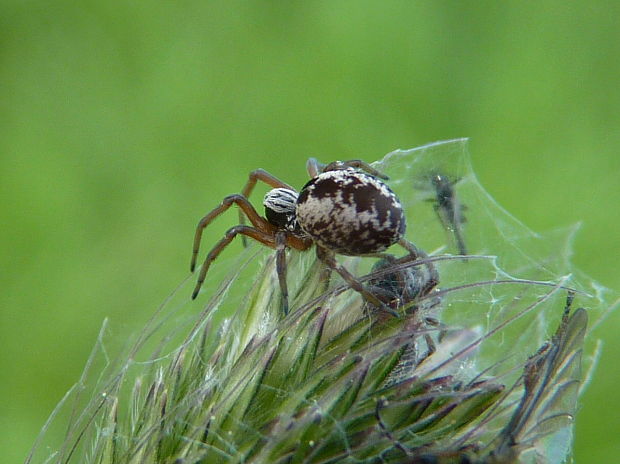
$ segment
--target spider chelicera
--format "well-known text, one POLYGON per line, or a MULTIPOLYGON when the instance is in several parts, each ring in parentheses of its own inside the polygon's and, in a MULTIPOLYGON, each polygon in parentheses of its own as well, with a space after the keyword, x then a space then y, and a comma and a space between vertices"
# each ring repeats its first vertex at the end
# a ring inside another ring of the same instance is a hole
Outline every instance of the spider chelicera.
MULTIPOLYGON (((335 259, 335 254, 383 257, 385 249, 397 243, 408 251, 410 261, 422 255, 412 243, 403 238, 406 227, 406 220, 400 201, 392 190, 381 179, 388 178, 361 160, 337 161, 325 165, 312 158, 307 162, 307 169, 311 179, 298 193, 289 185, 262 169, 252 171, 246 184, 241 193, 225 197, 221 204, 201 219, 196 228, 190 270, 195 270, 203 230, 217 217, 235 204, 239 207, 240 224, 229 229, 224 237, 207 253, 191 298, 196 298, 211 264, 228 244, 238 235, 251 238, 276 250, 276 268, 283 301, 284 312, 288 313, 288 293, 286 277, 286 248, 304 251, 315 245, 318 259, 330 269, 336 271, 351 288, 361 294, 366 301, 391 313, 396 314, 382 299, 362 283, 335 259), (260 216, 248 199, 258 180, 273 188, 264 197, 265 217, 260 216), (244 225, 244 215, 249 220, 252 226, 244 225)), ((429 282, 427 287, 432 288, 437 282, 429 282)))

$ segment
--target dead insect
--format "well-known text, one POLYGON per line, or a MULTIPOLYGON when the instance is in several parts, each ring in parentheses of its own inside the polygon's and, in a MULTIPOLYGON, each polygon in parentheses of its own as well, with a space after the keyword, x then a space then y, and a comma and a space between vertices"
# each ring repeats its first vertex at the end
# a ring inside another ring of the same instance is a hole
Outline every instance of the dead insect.
POLYGON ((433 190, 433 197, 427 200, 434 203, 434 209, 445 230, 449 231, 453 235, 457 250, 462 255, 467 255, 467 250, 463 234, 463 225, 466 221, 463 211, 467 208, 459 200, 454 187, 459 183, 459 179, 453 180, 448 175, 437 172, 428 173, 415 183, 416 188, 423 190, 433 190))

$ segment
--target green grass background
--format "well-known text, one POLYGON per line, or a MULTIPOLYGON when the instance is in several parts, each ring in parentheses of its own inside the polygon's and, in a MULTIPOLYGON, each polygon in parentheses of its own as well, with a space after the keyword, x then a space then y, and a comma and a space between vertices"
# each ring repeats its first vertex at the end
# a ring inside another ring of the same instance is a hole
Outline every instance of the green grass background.
MULTIPOLYGON (((476 1, 285 1, 56 1, 2 0, 0 10, 0 318, 0 450, 2 463, 22 461, 51 409, 78 377, 104 317, 111 319, 111 337, 123 337, 140 325, 187 274, 193 232, 197 219, 227 194, 239 191, 251 169, 262 167, 300 187, 306 179, 304 160, 311 155, 325 161, 360 157, 371 162, 391 150, 457 137, 470 136, 473 162, 481 182, 501 204, 536 231, 584 221, 575 244, 574 263, 606 286, 620 289, 620 213, 620 34, 618 30, 620 3, 614 0, 585 2, 476 1)), ((604 328, 605 348, 595 379, 584 398, 578 417, 576 452, 577 463, 612 463, 620 456, 619 315, 612 315, 604 328)), ((206 234, 210 242, 237 219, 233 213, 206 234)))

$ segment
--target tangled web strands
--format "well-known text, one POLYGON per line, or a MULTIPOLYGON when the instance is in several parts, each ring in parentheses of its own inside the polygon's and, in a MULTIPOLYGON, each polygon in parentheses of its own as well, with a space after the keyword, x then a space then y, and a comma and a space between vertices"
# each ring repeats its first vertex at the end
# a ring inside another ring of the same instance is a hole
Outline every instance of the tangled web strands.
POLYGON ((415 263, 354 257, 338 258, 368 286, 393 296, 399 319, 375 309, 333 276, 326 290, 321 267, 311 253, 290 252, 290 313, 283 317, 273 253, 250 246, 231 267, 221 260, 213 268, 229 274, 216 286, 211 279, 204 294, 211 296, 199 311, 189 303, 187 282, 181 285, 119 355, 109 358, 104 329, 79 382, 52 415, 26 462, 171 463, 485 462, 561 462, 570 454, 573 417, 577 399, 592 368, 598 346, 593 330, 616 304, 616 296, 570 267, 569 258, 574 227, 542 235, 533 233, 496 204, 481 187, 471 169, 464 140, 455 140, 388 154, 374 166, 390 177, 389 185, 397 192, 408 215, 408 238, 430 256, 415 263), (430 294, 417 292, 428 278, 427 262, 432 262, 439 275, 439 284, 430 294), (53 442, 53 430, 67 430, 60 444, 53 442))

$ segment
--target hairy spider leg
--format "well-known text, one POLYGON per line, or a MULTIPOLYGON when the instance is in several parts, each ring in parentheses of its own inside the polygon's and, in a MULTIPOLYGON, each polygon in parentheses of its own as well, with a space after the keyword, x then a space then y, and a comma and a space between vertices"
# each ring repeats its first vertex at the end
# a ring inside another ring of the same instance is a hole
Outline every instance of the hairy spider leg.
MULTIPOLYGON (((249 198, 254 188, 259 180, 272 187, 273 188, 284 188, 295 191, 295 189, 263 169, 257 169, 249 173, 248 180, 241 193, 244 197, 249 198)), ((243 226, 245 223, 244 211, 239 211, 239 223, 243 226)), ((247 241, 245 236, 242 236, 242 243, 244 247, 247 247, 247 241)))
POLYGON ((190 267, 192 273, 195 269, 196 263, 203 231, 214 219, 224 212, 229 209, 232 204, 237 204, 240 208, 240 212, 245 214, 255 228, 267 234, 274 235, 276 227, 271 224, 259 215, 251 204, 244 195, 238 194, 234 194, 224 198, 221 204, 206 215, 200 220, 197 226, 194 239, 192 257, 190 267))
POLYGON ((274 234, 253 227, 242 225, 238 225, 231 228, 226 232, 224 237, 211 249, 206 258, 200 271, 198 279, 194 290, 192 294, 192 299, 196 298, 201 287, 206 277, 207 272, 211 264, 219 255, 224 248, 238 235, 247 236, 273 249, 277 250, 277 268, 278 277, 284 301, 284 308, 288 312, 288 294, 286 282, 286 258, 285 251, 287 247, 293 248, 300 251, 306 250, 312 245, 311 241, 290 235, 287 231, 279 231, 274 234))
POLYGON ((249 226, 237 225, 227 230, 224 237, 210 250, 206 258, 200 271, 196 285, 192 294, 192 299, 196 298, 203 283, 206 277, 207 272, 211 264, 218 256, 225 247, 230 244, 237 235, 242 235, 250 237, 272 248, 276 246, 273 234, 249 226))
POLYGON ((277 271, 281 289, 283 293, 285 310, 288 310, 286 275, 285 251, 287 247, 302 251, 307 250, 313 244, 310 239, 293 236, 285 231, 278 231, 277 227, 271 224, 259 215, 244 195, 236 194, 224 198, 221 204, 201 219, 196 230, 190 271, 194 272, 203 230, 216 218, 234 204, 238 205, 248 218, 254 227, 246 226, 242 224, 231 228, 225 233, 225 237, 214 246, 208 254, 201 269, 196 285, 191 299, 195 299, 206 277, 207 272, 210 265, 227 245, 238 235, 251 238, 277 251, 277 271))

